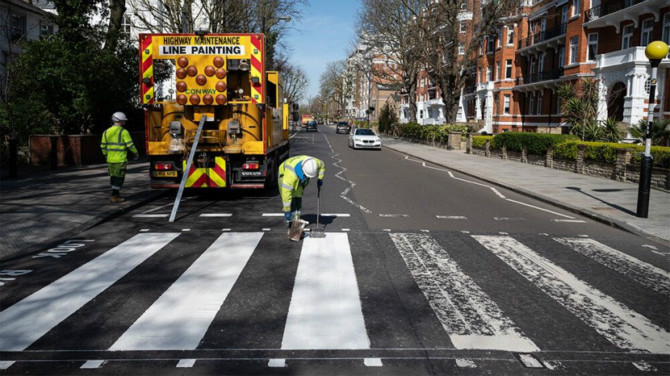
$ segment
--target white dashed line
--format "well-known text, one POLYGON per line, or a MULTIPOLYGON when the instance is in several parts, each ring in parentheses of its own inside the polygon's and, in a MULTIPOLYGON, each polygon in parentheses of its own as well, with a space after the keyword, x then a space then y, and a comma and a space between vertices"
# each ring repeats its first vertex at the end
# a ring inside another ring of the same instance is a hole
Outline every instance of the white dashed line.
POLYGON ((176 367, 179 368, 191 368, 195 365, 196 359, 181 359, 178 363, 176 367))

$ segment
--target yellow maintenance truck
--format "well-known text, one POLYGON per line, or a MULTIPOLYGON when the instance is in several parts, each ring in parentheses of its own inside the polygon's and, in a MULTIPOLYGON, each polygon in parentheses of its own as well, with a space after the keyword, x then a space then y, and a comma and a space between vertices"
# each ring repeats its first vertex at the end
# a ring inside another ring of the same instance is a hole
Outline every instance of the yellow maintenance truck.
POLYGON ((260 188, 276 186, 278 166, 289 156, 289 110, 283 99, 281 78, 278 72, 265 70, 264 34, 140 34, 140 70, 141 102, 145 110, 146 149, 150 164, 151 187, 156 188, 179 188, 183 175, 187 175, 183 188, 260 188), (166 99, 155 98, 154 63, 161 60, 171 61, 174 68, 174 95, 166 99))

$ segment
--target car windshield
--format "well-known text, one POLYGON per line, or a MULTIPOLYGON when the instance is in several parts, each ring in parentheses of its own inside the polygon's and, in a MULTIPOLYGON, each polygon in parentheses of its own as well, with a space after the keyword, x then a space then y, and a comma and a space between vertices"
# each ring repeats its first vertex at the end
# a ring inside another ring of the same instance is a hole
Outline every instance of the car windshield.
POLYGON ((374 136, 375 134, 372 130, 368 129, 359 129, 357 130, 356 131, 356 135, 363 135, 370 136, 374 136))
POLYGON ((315 125, 317 124, 316 121, 308 121, 308 123, 306 124, 311 125, 315 125))
POLYGON ((348 123, 346 122, 338 122, 337 125, 341 125, 348 126, 348 123))

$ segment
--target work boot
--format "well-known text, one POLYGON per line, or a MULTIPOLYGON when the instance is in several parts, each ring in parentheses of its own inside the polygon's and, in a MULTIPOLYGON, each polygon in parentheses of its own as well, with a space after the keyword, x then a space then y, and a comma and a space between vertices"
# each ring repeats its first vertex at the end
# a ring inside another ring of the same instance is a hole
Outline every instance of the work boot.
POLYGON ((119 196, 111 196, 110 201, 112 203, 119 203, 125 201, 125 199, 119 196))

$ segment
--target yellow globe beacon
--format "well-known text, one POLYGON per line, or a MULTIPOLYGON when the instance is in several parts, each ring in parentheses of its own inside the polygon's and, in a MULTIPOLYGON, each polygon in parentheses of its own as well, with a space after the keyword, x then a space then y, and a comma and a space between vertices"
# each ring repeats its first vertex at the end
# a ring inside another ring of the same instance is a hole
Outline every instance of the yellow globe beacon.
POLYGON ((668 53, 669 48, 667 44, 662 41, 656 41, 649 43, 645 50, 645 54, 648 59, 653 60, 660 60, 666 57, 668 53))

